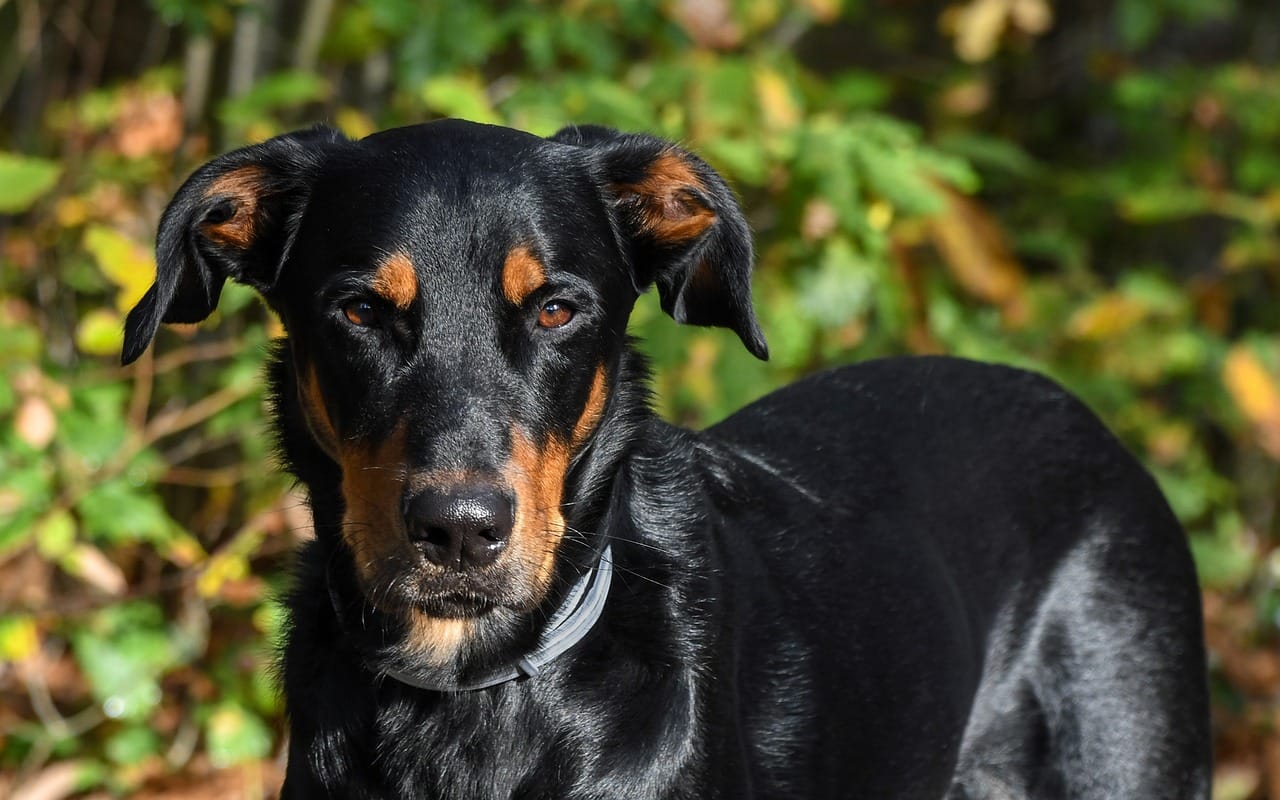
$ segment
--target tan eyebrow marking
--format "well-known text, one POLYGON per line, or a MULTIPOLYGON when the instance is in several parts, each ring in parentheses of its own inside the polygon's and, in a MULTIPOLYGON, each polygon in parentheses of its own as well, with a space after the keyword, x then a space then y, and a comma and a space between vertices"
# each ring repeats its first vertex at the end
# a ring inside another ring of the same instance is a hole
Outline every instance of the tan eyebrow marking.
POLYGON ((373 277, 372 290, 401 310, 409 306, 417 295, 418 286, 416 273, 412 261, 401 251, 388 256, 379 266, 373 277))
POLYGON ((545 267, 526 245, 518 245, 508 253, 502 269, 502 290, 505 297, 514 305, 521 305, 527 297, 543 285, 546 281, 545 267))

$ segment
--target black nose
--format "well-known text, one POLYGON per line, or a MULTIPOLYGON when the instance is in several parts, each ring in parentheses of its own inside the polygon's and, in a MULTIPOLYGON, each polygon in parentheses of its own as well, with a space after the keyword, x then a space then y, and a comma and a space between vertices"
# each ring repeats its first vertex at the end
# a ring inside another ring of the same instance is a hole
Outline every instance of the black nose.
POLYGON ((448 489, 427 489, 409 501, 406 512, 407 534, 428 560, 436 564, 461 570, 476 568, 493 562, 505 546, 510 536, 513 523, 513 504, 507 495, 494 488, 487 487, 459 487, 448 489))

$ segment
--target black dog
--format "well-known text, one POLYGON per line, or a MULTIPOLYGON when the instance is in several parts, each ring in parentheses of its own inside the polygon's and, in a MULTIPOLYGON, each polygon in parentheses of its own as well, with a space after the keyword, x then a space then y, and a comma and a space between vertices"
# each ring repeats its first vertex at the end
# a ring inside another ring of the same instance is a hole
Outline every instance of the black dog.
POLYGON ((292 730, 284 796, 371 798, 1133 798, 1207 798, 1209 777, 1206 680, 1196 577, 1183 534, 1152 480, 1083 406, 1047 380, 1017 370, 941 358, 887 359, 816 376, 769 396, 703 433, 667 426, 646 408, 646 370, 624 333, 636 296, 656 283, 663 306, 678 322, 729 327, 757 357, 768 353, 750 302, 751 238, 730 189, 704 162, 664 140, 573 126, 550 138, 450 120, 349 141, 328 128, 294 133, 214 159, 186 181, 160 221, 157 282, 128 318, 124 361, 136 359, 163 322, 195 322, 211 314, 227 277, 257 288, 287 328, 271 368, 277 426, 289 469, 309 488, 318 537, 301 554, 283 673, 292 730))

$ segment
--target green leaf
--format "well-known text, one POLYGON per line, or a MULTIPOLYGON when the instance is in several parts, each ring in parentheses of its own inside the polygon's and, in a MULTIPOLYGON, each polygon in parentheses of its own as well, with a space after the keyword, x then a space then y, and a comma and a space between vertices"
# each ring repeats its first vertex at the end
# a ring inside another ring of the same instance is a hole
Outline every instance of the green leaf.
POLYGON ((14 214, 26 211, 41 197, 54 187, 61 172, 61 167, 57 162, 6 152, 0 152, 0 214, 14 214))
POLYGON ((123 320, 118 313, 110 309, 95 309, 88 312, 81 320, 76 333, 77 346, 84 352, 90 355, 105 356, 113 356, 119 353, 123 344, 123 320))
POLYGON ((88 539, 110 543, 149 541, 161 544, 168 541, 178 530, 176 523, 169 517, 158 497, 147 490, 133 487, 124 479, 116 479, 96 485, 83 496, 76 506, 84 523, 84 532, 88 539))
POLYGON ((233 126, 248 126, 269 116, 274 112, 324 100, 330 93, 330 84, 320 76, 310 73, 290 70, 280 72, 260 80, 253 88, 241 96, 225 101, 220 108, 220 117, 227 124, 233 126))
POLYGON ((74 517, 64 509, 54 509, 38 522, 35 531, 35 537, 38 550, 46 559, 55 560, 70 551, 75 543, 76 525, 74 517))
POLYGON ((225 767, 246 761, 264 758, 270 753, 273 741, 272 731, 259 717, 240 704, 233 702, 225 702, 216 707, 210 715, 205 726, 210 761, 217 767, 225 767))
POLYGON ((108 758, 117 764, 124 765, 136 764, 153 755, 158 755, 162 752, 164 743, 156 732, 145 725, 131 725, 109 737, 105 745, 105 752, 108 758))
POLYGON ((88 625, 73 633, 72 640, 76 658, 89 681, 92 692, 109 717, 139 720, 144 718, 161 700, 159 677, 180 662, 180 649, 170 641, 161 610, 152 603, 134 602, 108 608, 94 616, 88 625))
POLYGON ((431 110, 449 117, 456 117, 489 124, 499 124, 501 119, 495 110, 479 78, 472 76, 442 76, 428 80, 422 90, 422 98, 431 110))
POLYGON ((1253 571, 1253 552, 1245 541, 1242 521, 1235 514, 1228 514, 1220 520, 1214 532, 1208 535, 1201 534, 1190 537, 1190 544, 1201 582, 1204 586, 1228 590, 1242 587, 1253 571))

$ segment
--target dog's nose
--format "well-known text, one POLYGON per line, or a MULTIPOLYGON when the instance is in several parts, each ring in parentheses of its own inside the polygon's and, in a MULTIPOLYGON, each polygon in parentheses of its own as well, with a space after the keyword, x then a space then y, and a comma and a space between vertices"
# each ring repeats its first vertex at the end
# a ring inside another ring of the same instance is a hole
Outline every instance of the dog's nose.
POLYGON ((427 489, 411 499, 407 507, 406 520, 409 537, 429 561, 439 565, 462 570, 480 567, 493 562, 504 548, 510 536, 513 523, 513 503, 507 495, 493 487, 459 487, 448 489, 427 489))

